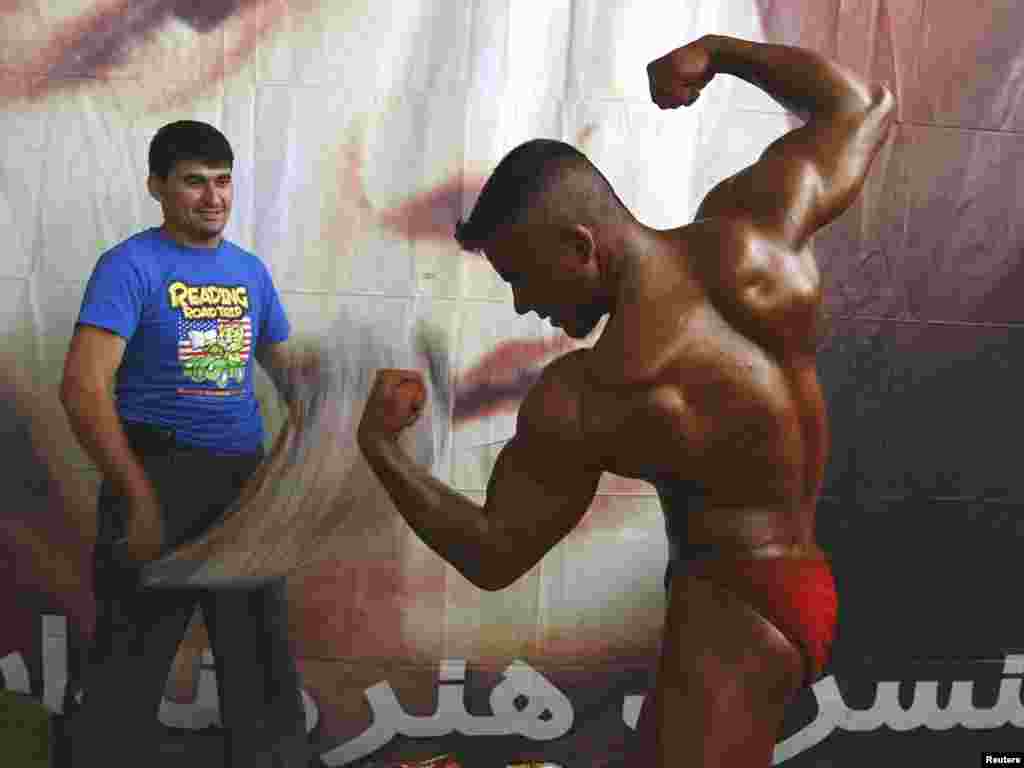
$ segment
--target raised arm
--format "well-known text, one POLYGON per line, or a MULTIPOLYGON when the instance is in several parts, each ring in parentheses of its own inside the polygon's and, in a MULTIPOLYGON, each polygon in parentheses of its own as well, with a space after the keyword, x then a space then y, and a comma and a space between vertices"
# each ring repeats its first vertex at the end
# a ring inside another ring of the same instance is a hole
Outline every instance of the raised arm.
MULTIPOLYGON (((571 389, 574 365, 564 358, 549 365, 524 402, 519 413, 516 436, 502 449, 491 476, 483 508, 430 475, 428 468, 415 465, 381 424, 394 422, 402 384, 396 371, 379 373, 375 391, 360 424, 359 440, 362 451, 401 515, 424 542, 479 588, 491 591, 503 589, 519 579, 578 524, 594 497, 602 471, 589 464, 573 412, 571 389), (386 382, 387 373, 392 374, 392 384, 386 382)), ((399 415, 397 423, 407 422, 399 415)))
POLYGON ((757 86, 807 122, 769 145, 757 162, 713 188, 699 208, 697 218, 729 217, 745 219, 764 235, 799 250, 814 233, 845 211, 859 192, 875 155, 885 141, 895 110, 894 98, 885 86, 865 82, 817 53, 794 47, 750 42, 722 36, 706 36, 649 64, 652 98, 665 109, 694 103, 702 88, 718 73, 731 74, 757 86))

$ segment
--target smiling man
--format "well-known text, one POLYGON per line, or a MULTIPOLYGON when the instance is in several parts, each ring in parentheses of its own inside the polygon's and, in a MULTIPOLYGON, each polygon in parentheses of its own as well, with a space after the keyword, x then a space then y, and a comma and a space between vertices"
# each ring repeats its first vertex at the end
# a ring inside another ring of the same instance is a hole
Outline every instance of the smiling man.
POLYGON ((404 518, 423 540, 482 590, 500 590, 517 581, 576 526, 592 503, 603 471, 650 481, 660 493, 670 543, 669 592, 657 686, 644 705, 640 726, 643 755, 636 765, 769 767, 786 706, 798 689, 820 675, 828 657, 838 610, 830 563, 815 541, 815 511, 829 448, 825 406, 814 363, 822 294, 810 237, 842 213, 856 197, 893 118, 893 98, 885 87, 866 83, 814 52, 709 35, 652 62, 648 67, 652 99, 661 109, 691 105, 716 74, 730 74, 757 85, 807 121, 769 146, 757 162, 711 189, 690 225, 662 232, 644 226, 624 207, 602 175, 579 151, 560 142, 539 139, 519 146, 500 162, 456 236, 463 248, 482 251, 512 288, 518 313, 534 311, 577 339, 587 336, 605 313, 611 317, 595 347, 571 352, 549 364, 520 407, 516 434, 499 455, 482 508, 439 482, 400 451, 395 436, 422 412, 421 375, 414 371, 380 371, 359 428, 360 447, 404 518))
POLYGON ((305 766, 307 758, 304 714, 297 671, 288 642, 284 579, 257 590, 142 589, 140 566, 201 535, 227 510, 263 458, 263 423, 253 387, 253 358, 267 368, 286 401, 296 354, 287 342, 291 330, 269 273, 260 260, 222 237, 231 211, 233 153, 225 136, 204 122, 181 121, 162 127, 150 145, 148 191, 163 209, 164 224, 133 236, 102 255, 90 279, 66 360, 61 398, 75 435, 102 473, 94 563, 97 623, 84 685, 85 698, 70 727, 75 765, 147 765, 155 762, 163 730, 156 719, 171 662, 197 604, 202 608, 215 657, 228 766, 305 766))

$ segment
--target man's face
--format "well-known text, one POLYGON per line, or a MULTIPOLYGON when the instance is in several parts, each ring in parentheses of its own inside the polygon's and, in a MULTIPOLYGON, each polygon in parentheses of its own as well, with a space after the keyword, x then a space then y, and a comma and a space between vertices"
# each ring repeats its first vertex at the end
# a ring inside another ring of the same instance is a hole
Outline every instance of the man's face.
POLYGON ((590 334, 607 311, 596 297, 596 286, 579 259, 574 257, 572 237, 554 232, 551 228, 519 226, 512 228, 502 228, 484 249, 486 256, 499 275, 512 288, 516 312, 521 315, 532 311, 573 338, 581 340, 590 334))
POLYGON ((166 182, 150 176, 150 189, 160 201, 163 208, 167 228, 171 235, 184 244, 200 247, 214 247, 218 245, 229 216, 232 204, 232 173, 229 167, 212 167, 196 161, 181 161, 173 168, 166 182))

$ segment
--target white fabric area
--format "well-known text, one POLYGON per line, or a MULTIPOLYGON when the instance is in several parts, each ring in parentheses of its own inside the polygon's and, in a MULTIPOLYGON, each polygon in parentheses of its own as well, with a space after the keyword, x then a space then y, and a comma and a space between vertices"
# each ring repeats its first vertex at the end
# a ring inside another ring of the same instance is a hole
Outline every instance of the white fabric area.
MULTIPOLYGON (((617 0, 533 2, 408 0, 239 5, 218 24, 201 25, 152 3, 135 5, 131 20, 113 16, 91 37, 114 49, 123 26, 144 30, 96 66, 104 47, 76 48, 68 26, 89 16, 88 2, 20 3, 2 33, 5 71, 35 93, 11 85, 0 121, 0 220, 8 239, 7 257, 0 261, 0 327, 6 352, 40 381, 40 395, 53 400, 85 282, 101 252, 162 218, 145 190, 147 146, 159 126, 190 117, 215 124, 230 138, 236 153, 234 207, 225 235, 267 262, 298 335, 320 340, 362 385, 374 365, 395 359, 419 366, 412 338, 422 324, 443 339, 451 398, 433 399, 417 454, 440 479, 480 501, 499 448, 513 433, 516 403, 500 403, 453 423, 464 376, 506 342, 541 342, 550 352, 496 365, 483 379, 510 378, 545 364, 566 341, 535 316, 517 317, 507 288, 480 257, 461 253, 451 237, 456 219, 470 211, 480 184, 507 150, 533 137, 559 138, 578 145, 598 165, 636 216, 655 228, 685 224, 712 183, 748 164, 791 124, 780 108, 752 87, 729 77, 718 78, 694 108, 663 112, 650 103, 645 66, 650 60, 707 32, 762 39, 753 0, 677 3, 617 0), (70 45, 70 55, 50 55, 56 39, 70 45)), ((351 431, 362 405, 351 387, 327 403, 253 503, 270 512, 246 534, 232 527, 232 565, 210 561, 202 572, 162 570, 164 581, 267 575, 256 562, 275 562, 274 572, 364 550, 367 540, 341 525, 331 537, 289 548, 280 522, 326 510, 343 496, 371 503, 364 519, 393 519, 388 500, 352 454, 351 431), (261 554, 250 562, 240 556, 253 546, 261 554)), ((666 551, 662 524, 650 486, 610 482, 602 486, 594 527, 571 536, 536 569, 540 589, 570 610, 615 610, 616 598, 634 594, 639 577, 650 592, 644 610, 656 610, 666 551), (620 569, 601 567, 611 551, 620 569)), ((265 375, 257 381, 270 442, 285 415, 265 375)), ((397 567, 423 568, 424 547, 406 527, 396 527, 410 561, 397 567)), ((74 467, 98 483, 98 475, 67 430, 62 443, 74 467)))

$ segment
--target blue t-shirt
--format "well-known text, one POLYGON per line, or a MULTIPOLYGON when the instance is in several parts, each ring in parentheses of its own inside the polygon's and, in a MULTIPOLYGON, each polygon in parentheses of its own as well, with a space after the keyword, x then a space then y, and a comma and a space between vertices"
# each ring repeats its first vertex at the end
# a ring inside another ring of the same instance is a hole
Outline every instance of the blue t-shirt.
POLYGON ((254 352, 259 344, 282 342, 289 337, 290 327, 269 272, 256 256, 225 240, 215 249, 182 246, 159 228, 151 228, 122 242, 102 255, 87 285, 78 323, 101 327, 128 340, 116 384, 117 407, 122 420, 143 422, 175 430, 179 443, 227 454, 249 453, 257 450, 263 439, 263 423, 252 385, 254 352))

